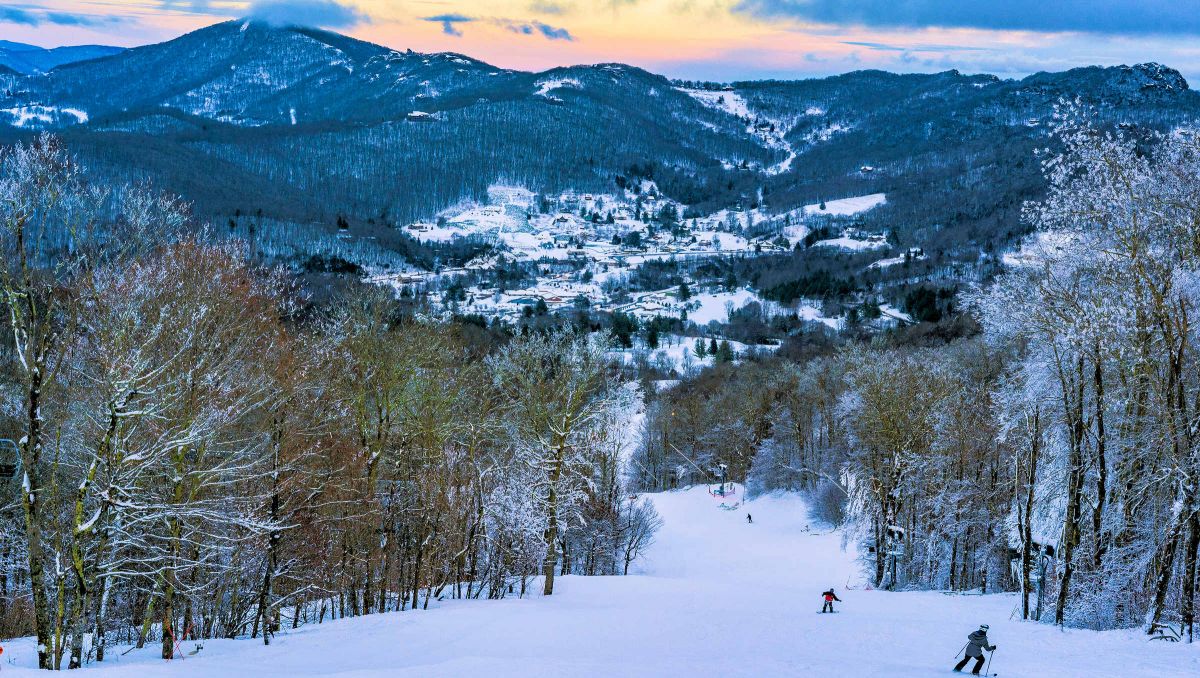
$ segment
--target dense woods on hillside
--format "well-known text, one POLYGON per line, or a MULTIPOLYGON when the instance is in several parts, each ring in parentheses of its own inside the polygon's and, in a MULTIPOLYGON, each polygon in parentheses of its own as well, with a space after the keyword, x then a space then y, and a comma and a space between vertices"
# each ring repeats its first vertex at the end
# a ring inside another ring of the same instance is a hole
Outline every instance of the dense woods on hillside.
MULTIPOLYGON (((409 222, 430 220, 462 200, 483 198, 493 183, 519 184, 541 194, 618 191, 633 174, 653 180, 663 195, 684 204, 683 217, 759 207, 769 216, 836 198, 887 193, 887 204, 863 216, 863 228, 894 234, 897 247, 921 247, 939 269, 938 275, 969 281, 995 257, 1029 229, 1020 217, 1023 201, 1040 198, 1046 186, 1031 151, 1052 142, 1047 125, 1054 103, 1065 97, 1095 106, 1105 124, 1124 125, 1135 135, 1189 123, 1200 110, 1200 99, 1178 72, 1158 64, 1081 68, 1011 80, 962 73, 898 74, 867 70, 821 79, 710 83, 675 81, 622 63, 577 66, 534 73, 497 68, 460 54, 401 52, 327 31, 232 20, 101 59, 79 61, 46 74, 0 75, 0 141, 26 141, 41 128, 56 129, 83 160, 110 179, 131 182, 149 180, 188 199, 199 219, 218 226, 249 215, 281 245, 270 253, 285 256, 338 256, 370 269, 427 264, 398 233, 409 222), (29 109, 44 117, 20 124, 15 112, 29 109), (336 239, 338 221, 347 224, 346 239, 336 239)), ((778 224, 769 223, 757 235, 778 235, 778 224)))
POLYGON ((425 320, 404 311, 388 291, 358 290, 327 307, 309 305, 290 277, 248 264, 244 245, 195 231, 185 204, 141 186, 109 185, 89 173, 52 137, 42 136, 0 154, 0 213, 5 340, 0 355, 0 434, 6 478, 0 524, 0 634, 36 634, 42 668, 66 668, 104 659, 106 643, 161 643, 164 658, 185 638, 261 636, 266 643, 279 627, 389 610, 416 609, 443 597, 494 598, 525 594, 532 578, 550 595, 556 573, 622 574, 650 542, 658 521, 651 506, 626 493, 617 467, 639 399, 607 364, 603 339, 552 329, 526 337, 425 320))
POLYGON ((1188 130, 1147 141, 1099 130, 1088 115, 1072 110, 1061 115, 1055 131, 1066 152, 1043 158, 1050 189, 1046 199, 1026 206, 1025 217, 1040 233, 994 284, 975 290, 966 300, 982 331, 942 346, 937 337, 963 334, 902 330, 868 343, 816 346, 799 363, 768 361, 707 371, 664 393, 648 406, 645 441, 634 461, 639 484, 659 488, 710 477, 718 462, 726 464, 759 492, 781 488, 805 490, 826 519, 847 524, 858 538, 875 586, 1020 591, 1022 617, 1091 628, 1142 626, 1153 636, 1193 639, 1200 530, 1197 490, 1200 456, 1195 436, 1199 380, 1196 324, 1199 209, 1200 139, 1188 130))
MULTIPOLYGON (((890 247, 940 240, 943 250, 885 272, 871 271, 864 255, 797 248, 789 253, 649 263, 621 284, 630 289, 686 286, 689 277, 717 280, 730 292, 749 281, 769 300, 805 298, 881 312, 858 293, 878 286, 913 317, 912 326, 865 330, 855 308, 839 333, 747 305, 690 340, 714 365, 618 365, 609 350, 685 329, 683 320, 591 315, 584 306, 552 314, 544 301, 515 324, 430 315, 413 293, 362 287, 354 256, 463 263, 489 246, 466 238, 439 249, 400 236, 306 258, 296 240, 315 236, 284 220, 235 212, 219 234, 200 226, 190 204, 115 171, 88 172, 57 138, 40 135, 0 151, 0 289, 5 311, 0 359, 0 564, 0 634, 36 634, 42 668, 68 668, 104 659, 107 643, 159 643, 168 658, 181 638, 270 637, 283 625, 429 606, 431 600, 553 593, 556 576, 627 574, 660 525, 653 507, 632 493, 714 480, 720 467, 755 492, 802 490, 821 519, 847 527, 875 587, 1018 592, 1021 618, 1091 628, 1143 627, 1152 637, 1193 640, 1200 540, 1200 348, 1192 317, 1200 300, 1200 135, 1184 129, 1162 134, 1111 124, 1110 111, 1071 108, 1056 115, 1040 161, 1014 169, 1003 197, 960 203, 946 223, 889 231, 890 247), (315 275, 348 276, 316 298, 292 275, 298 268, 315 275), (779 351, 734 353, 729 341, 781 338, 779 351), (999 245, 1025 231, 1035 231, 1021 251, 1002 257, 999 245), (293 272, 265 267, 288 258, 293 272)), ((944 216, 953 196, 981 195, 986 178, 1007 164, 1003 151, 979 152, 976 179, 964 190, 956 168, 924 172, 940 189, 899 199, 861 219, 863 227, 920 220, 919 199, 944 216)), ((391 130, 384 122, 322 138, 321 150, 346 141, 445 162, 437 127, 391 130)), ((346 155, 328 153, 290 176, 324 206, 323 189, 361 203, 370 227, 389 231, 398 207, 316 180, 331 165, 351 174, 346 155)), ((268 176, 302 149, 281 133, 254 158, 212 139, 197 142, 209 157, 268 176)), ((612 181, 585 145, 571 150, 571 168, 546 161, 561 128, 541 141, 522 139, 554 181, 612 181)), ((477 177, 449 182, 421 208, 487 188, 477 177)), ((671 191, 693 190, 678 174, 630 164, 671 191)), ((494 103, 517 127, 529 102, 494 103)), ((767 108, 789 95, 763 87, 756 100, 767 108)), ((611 146, 605 163, 634 159, 635 149, 611 146)), ((536 272, 514 264, 497 279, 533 277, 536 272)), ((457 124, 480 124, 466 114, 448 113, 457 124)), ((563 125, 561 113, 533 131, 563 125)), ((391 170, 360 165, 372 177, 391 170)))

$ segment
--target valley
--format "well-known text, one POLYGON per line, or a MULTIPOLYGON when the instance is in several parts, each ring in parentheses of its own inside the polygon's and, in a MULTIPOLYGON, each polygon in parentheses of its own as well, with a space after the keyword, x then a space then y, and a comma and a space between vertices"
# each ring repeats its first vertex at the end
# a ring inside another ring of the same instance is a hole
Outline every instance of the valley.
POLYGON ((691 337, 728 322, 723 294, 756 303, 764 320, 787 315, 792 320, 757 336, 726 332, 731 340, 776 346, 804 326, 885 328, 914 318, 913 295, 953 290, 990 278, 1027 230, 1019 221, 1020 204, 1042 191, 1032 151, 1048 139, 1055 104, 1069 96, 1095 107, 1098 116, 1136 129, 1160 129, 1200 112, 1200 101, 1177 74, 1157 64, 1034 75, 1018 82, 958 73, 902 75, 865 71, 820 80, 717 83, 671 80, 621 63, 566 67, 535 74, 498 68, 462 55, 405 53, 316 29, 284 28, 249 20, 218 24, 168 42, 75 61, 54 69, 9 74, 0 89, 0 138, 20 139, 44 129, 59 133, 91 164, 183 194, 215 232, 250 241, 255 257, 319 276, 331 266, 395 288, 445 312, 518 323, 541 300, 547 311, 673 319, 661 331, 691 337), (697 299, 678 299, 681 284, 697 299))
POLYGON ((1200 577, 1200 96, 1189 84, 1195 17, 1157 4, 1130 33, 1112 12, 864 2, 610 3, 520 3, 526 18, 457 0, 375 6, 340 0, 130 3, 79 3, 79 14, 37 5, 0 8, 0 66, 0 654, 4 675, 76 668, 98 676, 672 676, 936 675, 986 650, 990 676, 1187 676, 1200 670, 1194 642, 1200 577), (115 37, 122 47, 72 43, 49 36, 115 37), (702 12, 714 34, 695 36, 681 19, 702 12), (687 46, 676 61, 646 55, 687 46), (1178 58, 1183 72, 1145 58, 1178 58))

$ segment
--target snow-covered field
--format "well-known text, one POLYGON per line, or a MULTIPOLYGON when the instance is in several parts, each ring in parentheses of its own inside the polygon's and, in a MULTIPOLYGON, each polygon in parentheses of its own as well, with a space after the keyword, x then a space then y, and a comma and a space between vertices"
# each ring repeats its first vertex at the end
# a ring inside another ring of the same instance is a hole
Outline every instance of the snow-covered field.
POLYGON ((885 248, 889 245, 885 242, 874 242, 867 240, 857 239, 846 237, 840 237, 838 238, 818 241, 812 246, 836 247, 842 249, 856 251, 862 251, 880 248, 885 248))
POLYGON ((74 122, 80 124, 88 122, 88 116, 85 111, 74 108, 59 108, 51 106, 31 105, 11 108, 0 109, 0 121, 16 127, 29 127, 39 125, 52 125, 57 122, 62 123, 74 122))
POLYGON ((730 311, 739 309, 752 302, 759 301, 758 297, 752 290, 742 288, 733 292, 720 292, 699 294, 695 296, 691 303, 688 318, 699 325, 705 325, 712 321, 727 322, 730 311))
POLYGON ((559 78, 557 79, 551 79, 541 80, 536 83, 538 88, 535 94, 544 97, 558 100, 554 97, 550 96, 550 92, 558 89, 569 88, 573 88, 578 89, 582 87, 581 83, 576 79, 570 78, 559 78))
MULTIPOLYGON (((717 360, 710 354, 701 359, 695 352, 695 339, 676 335, 668 335, 660 339, 659 348, 651 349, 640 346, 633 349, 613 349, 609 354, 628 366, 640 355, 644 355, 650 364, 684 372, 714 365, 717 360)), ((779 348, 774 345, 750 345, 735 341, 725 340, 732 350, 737 361, 751 351, 766 353, 773 352, 779 348)))
MULTIPOLYGON (((116 657, 105 667, 85 669, 83 675, 120 678, 251 676, 257 678, 322 676, 519 677, 592 678, 686 676, 947 676, 966 635, 981 623, 991 624, 990 640, 998 646, 991 669, 1005 677, 1167 677, 1200 675, 1200 647, 1150 642, 1137 631, 1092 632, 1014 621, 1015 595, 947 595, 937 592, 893 593, 863 590, 853 551, 842 550, 842 535, 809 520, 803 501, 792 495, 767 496, 743 504, 739 493, 723 500, 700 487, 652 496, 665 524, 637 576, 561 578, 554 597, 445 603, 428 611, 392 613, 326 623, 279 635, 269 648, 253 640, 207 641, 200 654, 170 663, 155 658, 156 647, 116 657), (843 600, 836 615, 821 615, 819 593, 832 585, 843 600)), ((4 676, 34 676, 32 641, 6 642, 4 676)))
POLYGON ((806 215, 850 216, 869 210, 886 203, 886 193, 873 194, 829 201, 825 201, 825 209, 821 209, 820 203, 803 206, 803 210, 806 215))

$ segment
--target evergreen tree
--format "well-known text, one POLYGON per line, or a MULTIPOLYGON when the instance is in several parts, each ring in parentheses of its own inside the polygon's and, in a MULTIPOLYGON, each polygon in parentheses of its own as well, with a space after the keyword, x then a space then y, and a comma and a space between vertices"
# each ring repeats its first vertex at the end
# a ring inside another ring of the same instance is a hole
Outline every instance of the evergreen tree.
POLYGON ((728 340, 722 340, 714 354, 717 362, 728 363, 732 362, 734 359, 734 352, 728 340))
POLYGON ((637 318, 632 315, 623 313, 618 311, 613 314, 612 319, 612 327, 611 331, 613 336, 621 347, 626 348, 632 348, 632 337, 638 328, 637 318))

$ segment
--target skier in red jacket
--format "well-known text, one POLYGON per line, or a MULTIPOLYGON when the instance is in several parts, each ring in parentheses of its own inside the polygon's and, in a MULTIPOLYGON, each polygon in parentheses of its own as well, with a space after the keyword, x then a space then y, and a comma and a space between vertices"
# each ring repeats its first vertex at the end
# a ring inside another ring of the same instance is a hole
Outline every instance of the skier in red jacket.
POLYGON ((836 595, 833 588, 823 592, 824 604, 821 613, 834 613, 833 605, 833 601, 842 602, 836 595))

